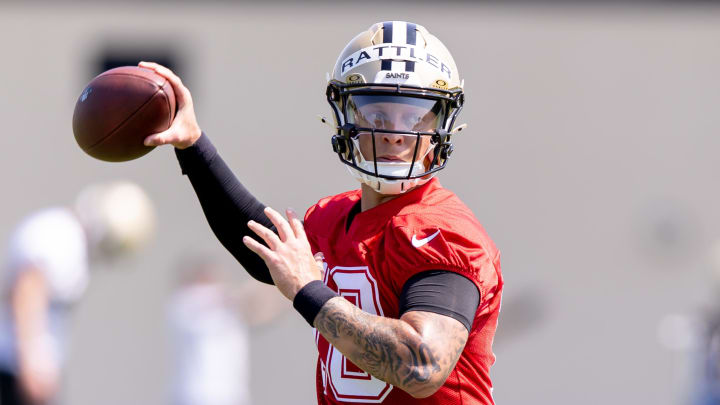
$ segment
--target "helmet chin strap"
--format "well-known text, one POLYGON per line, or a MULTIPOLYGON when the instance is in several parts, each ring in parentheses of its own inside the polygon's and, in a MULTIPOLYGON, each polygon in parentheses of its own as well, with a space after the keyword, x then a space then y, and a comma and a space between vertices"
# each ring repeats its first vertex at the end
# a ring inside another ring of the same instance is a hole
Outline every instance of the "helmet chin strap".
MULTIPOLYGON (((432 178, 435 174, 435 172, 423 178, 419 178, 407 180, 391 180, 380 178, 362 173, 347 165, 346 167, 349 173, 358 181, 369 186, 378 193, 384 195, 399 195, 411 190, 418 186, 424 184, 432 178)), ((409 163, 408 166, 409 171, 409 163)))
MULTIPOLYGON (((395 180, 387 179, 366 174, 347 166, 350 174, 362 183, 366 184, 380 194, 387 195, 395 195, 404 193, 416 187, 425 183, 434 177, 434 173, 422 178, 395 180)), ((413 173, 421 173, 426 170, 423 163, 426 156, 434 149, 428 146, 428 150, 412 164, 409 162, 377 162, 377 171, 379 175, 392 176, 407 176, 411 169, 413 173)), ((358 139, 353 139, 355 154, 357 160, 357 164, 361 169, 372 172, 375 172, 375 162, 366 160, 360 151, 358 139)))

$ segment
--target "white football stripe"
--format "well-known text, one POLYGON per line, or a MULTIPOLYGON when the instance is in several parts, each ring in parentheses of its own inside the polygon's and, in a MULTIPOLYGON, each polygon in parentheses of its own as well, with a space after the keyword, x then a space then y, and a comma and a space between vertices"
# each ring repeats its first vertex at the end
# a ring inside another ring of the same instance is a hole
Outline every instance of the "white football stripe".
POLYGON ((393 34, 392 43, 407 44, 407 26, 406 22, 400 21, 392 21, 393 29, 393 34))

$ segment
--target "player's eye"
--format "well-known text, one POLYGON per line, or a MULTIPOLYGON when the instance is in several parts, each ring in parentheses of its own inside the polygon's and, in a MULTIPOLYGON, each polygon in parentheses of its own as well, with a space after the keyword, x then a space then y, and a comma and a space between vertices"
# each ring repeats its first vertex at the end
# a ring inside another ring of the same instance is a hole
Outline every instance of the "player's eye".
POLYGON ((375 112, 370 112, 366 117, 367 122, 371 125, 372 128, 379 129, 387 129, 389 124, 389 120, 386 114, 382 112, 379 111, 375 112))
POLYGON ((426 114, 421 116, 416 114, 411 114, 403 117, 406 127, 414 131, 431 131, 435 129, 438 124, 438 118, 433 112, 429 112, 426 114))
POLYGON ((404 127, 413 130, 421 130, 422 117, 418 116, 414 114, 407 114, 403 116, 403 121, 404 127))

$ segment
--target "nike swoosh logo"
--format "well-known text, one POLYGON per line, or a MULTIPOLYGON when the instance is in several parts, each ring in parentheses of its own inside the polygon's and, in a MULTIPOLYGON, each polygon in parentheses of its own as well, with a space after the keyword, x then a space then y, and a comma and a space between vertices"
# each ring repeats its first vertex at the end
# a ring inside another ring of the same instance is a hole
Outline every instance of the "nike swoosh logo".
POLYGON ((435 238, 440 232, 439 228, 435 233, 425 238, 418 240, 415 235, 412 236, 411 243, 415 248, 419 248, 431 241, 434 237, 435 238))

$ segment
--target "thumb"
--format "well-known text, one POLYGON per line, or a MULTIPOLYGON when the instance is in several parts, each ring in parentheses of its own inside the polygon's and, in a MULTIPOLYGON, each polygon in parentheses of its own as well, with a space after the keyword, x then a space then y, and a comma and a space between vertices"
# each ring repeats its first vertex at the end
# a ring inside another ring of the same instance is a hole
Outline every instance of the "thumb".
POLYGON ((324 254, 321 252, 319 252, 314 255, 314 258, 317 264, 319 269, 320 269, 321 276, 323 279, 327 268, 327 264, 324 260, 324 254))

